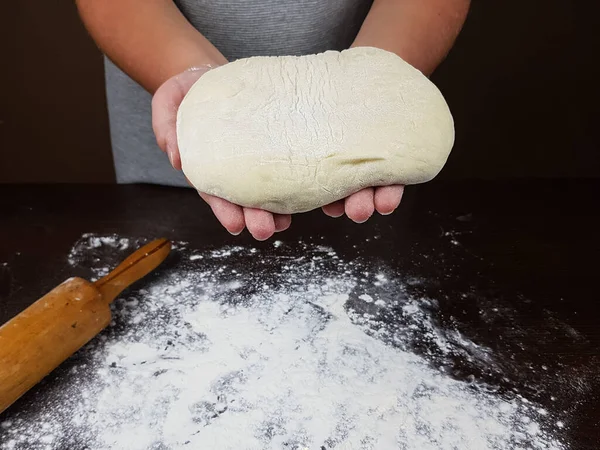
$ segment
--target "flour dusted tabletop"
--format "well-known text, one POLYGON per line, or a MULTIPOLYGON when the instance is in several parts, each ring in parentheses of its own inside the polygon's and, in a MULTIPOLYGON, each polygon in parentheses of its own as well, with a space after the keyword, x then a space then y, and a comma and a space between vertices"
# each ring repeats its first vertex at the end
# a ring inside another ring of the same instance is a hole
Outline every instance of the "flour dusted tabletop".
MULTIPOLYGON (((488 192, 485 196, 496 208, 477 206, 478 200, 452 210, 441 196, 439 209, 424 211, 415 205, 436 206, 426 192, 402 214, 359 227, 335 220, 319 222, 319 215, 297 216, 293 231, 263 245, 244 238, 230 238, 204 222, 193 224, 188 218, 205 213, 185 206, 196 199, 177 190, 136 189, 136 196, 109 207, 120 221, 98 220, 105 212, 86 212, 84 222, 72 223, 68 206, 75 204, 77 195, 62 197, 64 208, 32 203, 33 195, 18 203, 33 208, 9 215, 3 226, 16 233, 15 243, 1 254, 0 299, 35 298, 39 289, 27 285, 22 267, 36 264, 36 255, 52 254, 61 270, 51 275, 61 280, 66 274, 95 278, 144 241, 140 235, 180 237, 171 258, 160 271, 125 293, 114 305, 115 324, 0 417, 0 449, 148 449, 225 448, 260 449, 346 448, 371 449, 588 449, 595 442, 593 397, 598 393, 598 342, 593 330, 594 304, 585 302, 587 269, 574 242, 585 241, 592 251, 598 243, 590 232, 600 221, 589 213, 573 240, 562 240, 555 230, 569 228, 567 218, 549 222, 553 208, 527 207, 527 196, 509 210, 488 192), (179 202, 181 210, 165 209, 152 223, 148 219, 158 206, 179 202), (44 222, 42 233, 31 232, 44 222)), ((1 301, 0 316, 9 308, 13 303, 1 301)))

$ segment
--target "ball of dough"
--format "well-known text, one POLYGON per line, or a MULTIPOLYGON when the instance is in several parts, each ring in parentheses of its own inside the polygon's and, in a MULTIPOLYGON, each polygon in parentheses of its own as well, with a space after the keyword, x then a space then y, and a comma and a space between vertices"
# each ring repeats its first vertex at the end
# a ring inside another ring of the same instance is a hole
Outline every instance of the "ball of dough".
POLYGON ((395 54, 379 49, 361 47, 340 52, 330 51, 314 56, 256 57, 239 60, 207 72, 190 89, 178 110, 177 133, 183 171, 192 184, 200 191, 220 197, 242 206, 260 208, 276 213, 297 213, 311 210, 343 198, 366 187, 427 182, 437 175, 445 163, 454 143, 453 119, 442 95, 429 79, 395 54))

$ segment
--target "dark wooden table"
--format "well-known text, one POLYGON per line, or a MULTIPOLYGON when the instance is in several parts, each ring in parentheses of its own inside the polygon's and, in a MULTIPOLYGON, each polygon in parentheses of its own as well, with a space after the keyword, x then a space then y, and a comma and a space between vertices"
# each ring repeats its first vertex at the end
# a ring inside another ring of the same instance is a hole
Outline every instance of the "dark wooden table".
MULTIPOLYGON (((430 280, 423 289, 440 303, 439 319, 442 324, 451 324, 473 341, 485 345, 514 362, 507 370, 513 386, 503 386, 499 374, 475 369, 458 360, 453 374, 457 379, 473 373, 508 390, 517 388, 551 410, 567 411, 570 421, 564 432, 571 449, 600 449, 600 296, 598 289, 600 242, 600 180, 549 180, 539 181, 433 183, 408 189, 401 209, 390 217, 376 217, 361 226, 344 219, 331 219, 318 212, 295 216, 291 229, 277 236, 282 241, 312 240, 331 246, 342 256, 385 261, 401 273, 430 280), (483 321, 481 309, 493 306, 496 301, 517 311, 512 323, 483 321), (518 343, 511 341, 511 331, 516 326, 525 331, 518 343), (544 378, 531 367, 548 367, 544 378), (457 292, 473 292, 473 296, 457 296, 457 292)), ((238 237, 229 236, 217 223, 201 200, 191 190, 146 186, 25 186, 5 185, 0 187, 0 324, 9 319, 67 277, 92 275, 83 268, 75 270, 66 261, 70 249, 83 233, 115 234, 137 238, 165 237, 189 242, 190 247, 205 249, 233 243, 244 245, 253 242, 246 233, 238 237)), ((27 396, 2 415, 16 414, 27 396)))

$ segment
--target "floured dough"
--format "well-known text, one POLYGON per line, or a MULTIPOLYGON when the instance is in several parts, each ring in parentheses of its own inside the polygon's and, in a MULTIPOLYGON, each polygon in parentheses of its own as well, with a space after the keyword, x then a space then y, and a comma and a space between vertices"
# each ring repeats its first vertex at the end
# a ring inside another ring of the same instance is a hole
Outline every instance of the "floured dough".
POLYGON ((393 53, 373 48, 356 48, 340 52, 330 51, 321 54, 297 57, 256 57, 239 60, 207 72, 192 87, 179 108, 177 126, 178 141, 184 174, 199 191, 220 197, 242 206, 261 208, 276 213, 296 213, 311 210, 343 198, 365 187, 398 184, 414 184, 429 181, 439 173, 446 161, 454 142, 453 118, 441 93, 423 74, 393 53))

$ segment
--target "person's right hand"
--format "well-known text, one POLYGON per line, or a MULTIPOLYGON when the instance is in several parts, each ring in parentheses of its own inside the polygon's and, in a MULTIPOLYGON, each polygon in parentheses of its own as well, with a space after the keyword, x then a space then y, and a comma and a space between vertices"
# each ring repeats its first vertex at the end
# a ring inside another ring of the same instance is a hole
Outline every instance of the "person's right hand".
MULTIPOLYGON (((152 101, 152 125, 159 146, 167 155, 174 169, 181 170, 181 161, 177 141, 176 123, 178 109, 185 96, 194 83, 205 73, 212 68, 208 66, 188 70, 169 79, 160 86, 154 95, 152 101)), ((271 237, 274 233, 286 230, 291 225, 291 215, 274 214, 260 209, 242 207, 220 198, 203 193, 198 193, 206 201, 221 224, 233 235, 239 234, 246 228, 256 240, 265 240, 271 237)))

